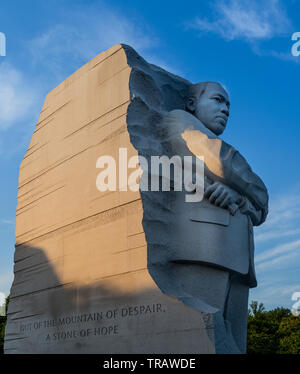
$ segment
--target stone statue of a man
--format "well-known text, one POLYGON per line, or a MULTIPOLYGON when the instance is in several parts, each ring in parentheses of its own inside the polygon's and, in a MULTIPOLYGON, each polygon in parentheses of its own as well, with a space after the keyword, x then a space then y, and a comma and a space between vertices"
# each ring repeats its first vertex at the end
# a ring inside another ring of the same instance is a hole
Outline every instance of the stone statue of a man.
POLYGON ((191 154, 204 157, 205 171, 205 188, 204 199, 200 202, 186 203, 182 195, 178 195, 172 208, 177 218, 170 241, 170 253, 169 261, 172 265, 168 271, 173 283, 174 294, 185 302, 204 312, 214 313, 216 317, 215 325, 219 323, 219 327, 215 328, 220 352, 246 352, 248 296, 249 288, 257 286, 254 268, 253 226, 262 224, 266 218, 268 210, 268 195, 266 187, 237 150, 219 138, 226 127, 230 109, 229 95, 219 83, 205 82, 191 86, 190 92, 186 105, 186 110, 173 110, 166 115, 164 121, 170 153, 183 156, 191 154))
MULTIPOLYGON (((187 111, 194 115, 208 129, 217 136, 221 135, 224 131, 226 127, 229 115, 230 105, 228 94, 224 88, 219 83, 213 82, 204 82, 192 86, 186 107, 187 111)), ((255 209, 248 199, 242 195, 244 191, 239 192, 225 184, 217 182, 206 188, 205 197, 213 204, 222 208, 229 206, 236 203, 240 209, 244 206, 243 213, 251 215, 253 225, 258 225, 264 222, 268 211, 268 205, 267 207, 268 198, 266 190, 261 182, 262 193, 265 204, 259 209, 255 209), (245 210, 245 204, 247 208, 245 210)), ((241 166, 248 166, 245 162, 241 166)))

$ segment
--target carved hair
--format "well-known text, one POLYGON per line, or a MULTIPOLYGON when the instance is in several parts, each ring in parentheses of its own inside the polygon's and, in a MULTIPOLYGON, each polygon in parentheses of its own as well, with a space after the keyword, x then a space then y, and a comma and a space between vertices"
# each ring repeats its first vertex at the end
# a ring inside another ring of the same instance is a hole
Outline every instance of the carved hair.
POLYGON ((210 84, 217 84, 217 82, 205 81, 207 82, 200 82, 196 84, 191 85, 189 93, 189 97, 200 98, 205 91, 209 83, 210 84))

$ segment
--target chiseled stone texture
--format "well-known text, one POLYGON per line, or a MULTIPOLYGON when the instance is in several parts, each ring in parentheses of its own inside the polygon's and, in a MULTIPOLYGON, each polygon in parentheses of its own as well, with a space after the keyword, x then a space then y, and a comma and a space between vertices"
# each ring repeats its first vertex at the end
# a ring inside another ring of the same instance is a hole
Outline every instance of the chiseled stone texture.
MULTIPOLYGON (((99 192, 96 187, 96 178, 99 172, 96 166, 97 158, 103 155, 112 155, 117 161, 119 148, 128 148, 128 157, 138 154, 130 130, 134 125, 134 111, 142 109, 138 105, 156 108, 145 121, 141 133, 150 137, 151 127, 147 128, 147 120, 154 124, 153 117, 161 112, 182 108, 189 82, 147 63, 128 46, 117 45, 94 58, 54 89, 47 96, 28 149, 20 168, 16 229, 15 276, 11 291, 5 340, 5 353, 215 353, 215 317, 209 313, 202 313, 194 307, 187 305, 158 287, 149 272, 147 261, 147 245, 142 222, 144 213, 140 192, 99 192), (160 82, 160 88, 142 99, 142 92, 154 89, 153 78, 160 82), (135 95, 139 92, 140 99, 135 95)), ((162 240, 168 240, 167 233, 163 233, 160 228, 158 232, 162 240)))

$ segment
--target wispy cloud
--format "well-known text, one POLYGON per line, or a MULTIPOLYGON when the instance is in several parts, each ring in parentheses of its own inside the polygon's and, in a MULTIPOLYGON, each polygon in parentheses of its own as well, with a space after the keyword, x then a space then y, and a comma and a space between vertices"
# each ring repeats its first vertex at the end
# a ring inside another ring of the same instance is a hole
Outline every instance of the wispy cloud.
POLYGON ((2 292, 0 292, 0 308, 5 302, 5 297, 6 297, 4 293, 2 292))
MULTIPOLYGON (((145 24, 131 16, 126 16, 118 10, 102 2, 100 7, 85 4, 84 8, 80 7, 66 9, 64 22, 51 25, 30 40, 24 41, 24 46, 30 55, 24 74, 8 62, 0 64, 0 130, 7 130, 0 135, 0 153, 8 158, 19 152, 23 152, 27 146, 46 94, 83 65, 98 54, 118 43, 129 44, 144 56, 155 56, 152 50, 159 45, 159 40, 145 24), (18 131, 14 131, 18 124, 18 131)), ((164 67, 168 69, 168 65, 161 60, 164 67)))
POLYGON ((265 251, 261 254, 257 256, 256 257, 256 262, 260 262, 275 257, 273 256, 278 256, 294 250, 300 248, 300 240, 297 240, 276 246, 273 248, 265 251))
POLYGON ((11 285, 12 285, 14 275, 13 274, 13 270, 5 272, 1 272, 0 277, 0 292, 4 293, 5 295, 9 295, 11 285))
POLYGON ((270 212, 266 222, 261 226, 256 228, 255 235, 256 252, 255 261, 259 287, 251 291, 251 299, 259 300, 263 302, 269 307, 274 307, 280 305, 287 307, 292 306, 291 296, 293 292, 300 291, 299 276, 298 270, 300 266, 300 232, 299 228, 300 214, 300 189, 297 185, 294 189, 287 191, 279 196, 270 198, 270 212))
MULTIPOLYGON (((291 253, 284 255, 280 256, 258 264, 256 268, 257 271, 264 271, 268 269, 270 270, 274 270, 280 268, 281 270, 283 266, 288 266, 291 264, 291 260, 295 259, 299 259, 299 254, 294 252, 295 253, 291 253)), ((289 249, 293 249, 297 248, 299 251, 300 246, 299 242, 297 245, 289 249)), ((277 255, 280 253, 276 253, 277 255)))
POLYGON ((293 62, 299 64, 300 64, 300 60, 299 57, 293 56, 291 52, 291 50, 289 50, 285 52, 280 52, 272 50, 264 50, 262 51, 257 49, 257 54, 262 55, 275 57, 281 60, 289 62, 293 62))
POLYGON ((263 242, 271 240, 280 237, 291 237, 299 234, 300 208, 300 188, 296 186, 295 190, 287 192, 283 195, 270 200, 270 210, 267 221, 261 227, 257 228, 256 233, 256 242, 263 242))
POLYGON ((273 279, 272 282, 259 284, 259 287, 251 290, 250 291, 249 301, 256 300, 263 302, 267 309, 272 309, 276 307, 282 306, 287 308, 291 308, 294 303, 295 302, 290 299, 294 292, 300 292, 300 283, 295 282, 295 284, 288 283, 283 285, 280 279, 278 283, 273 279))
POLYGON ((254 53, 260 56, 271 56, 285 61, 289 61, 299 63, 299 59, 292 56, 290 49, 291 45, 286 42, 286 50, 282 51, 275 50, 266 43, 276 37, 290 37, 293 30, 292 23, 285 8, 282 0, 267 0, 263 1, 257 0, 215 0, 211 5, 212 10, 210 18, 206 18, 200 15, 187 24, 187 28, 197 30, 200 36, 207 33, 211 33, 219 36, 228 41, 237 40, 245 41, 251 48, 254 53))
POLYGON ((0 130, 5 130, 21 119, 26 120, 35 104, 36 104, 37 94, 34 88, 21 72, 9 63, 4 62, 0 64, 0 130))
POLYGON ((267 241, 278 238, 288 237, 290 238, 297 235, 300 235, 300 229, 295 229, 293 230, 289 230, 285 231, 279 230, 281 231, 274 231, 272 230, 264 232, 261 233, 256 235, 256 242, 258 243, 267 241))
POLYGON ((8 225, 13 225, 15 224, 15 220, 1 219, 0 222, 1 224, 8 225))
POLYGON ((256 246, 259 253, 255 258, 255 262, 259 264, 257 269, 271 269, 280 265, 282 267, 283 265, 288 266, 289 262, 287 261, 293 257, 300 263, 300 231, 299 227, 300 215, 300 191, 298 189, 271 200, 271 203, 269 216, 265 224, 257 229, 255 235, 256 246))
POLYGON ((263 1, 253 0, 216 0, 213 4, 215 10, 212 19, 206 19, 198 16, 190 26, 199 31, 215 33, 228 40, 241 39, 252 41, 268 39, 285 33, 289 30, 291 23, 280 0, 267 0, 263 1))
POLYGON ((54 25, 43 33, 32 40, 28 44, 35 64, 46 70, 59 75, 59 79, 63 79, 66 72, 66 61, 68 61, 68 67, 77 69, 83 64, 100 53, 116 44, 122 43, 130 45, 137 50, 142 52, 156 46, 159 42, 157 37, 152 34, 151 30, 147 30, 147 25, 140 24, 138 20, 127 18, 118 11, 103 5, 100 10, 92 7, 85 6, 84 12, 76 11, 70 11, 68 19, 64 24, 60 24, 54 25))

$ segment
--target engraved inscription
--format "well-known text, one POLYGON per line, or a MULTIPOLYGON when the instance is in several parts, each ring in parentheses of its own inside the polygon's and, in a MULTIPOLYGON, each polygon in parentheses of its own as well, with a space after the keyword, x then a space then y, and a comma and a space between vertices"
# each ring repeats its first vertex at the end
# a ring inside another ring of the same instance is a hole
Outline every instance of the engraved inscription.
POLYGON ((52 341, 63 341, 80 338, 84 338, 94 336, 104 336, 119 335, 119 326, 122 320, 142 316, 146 317, 154 314, 165 313, 165 310, 160 302, 155 304, 127 305, 120 308, 111 309, 89 313, 78 314, 76 315, 61 316, 55 319, 51 319, 29 322, 20 324, 20 332, 26 335, 36 331, 46 330, 43 340, 48 343, 52 341), (98 322, 101 326, 95 326, 98 322))

